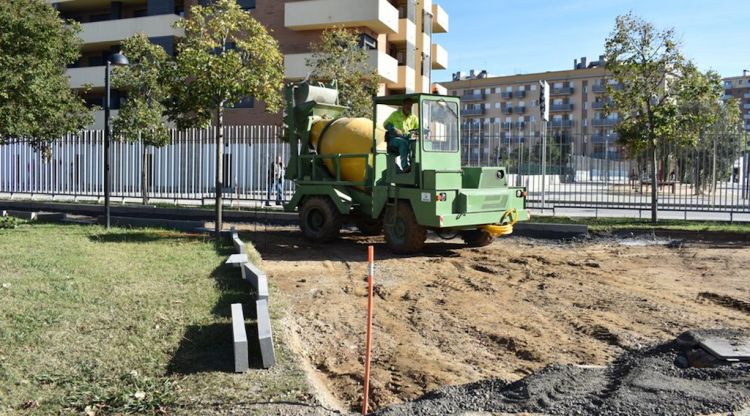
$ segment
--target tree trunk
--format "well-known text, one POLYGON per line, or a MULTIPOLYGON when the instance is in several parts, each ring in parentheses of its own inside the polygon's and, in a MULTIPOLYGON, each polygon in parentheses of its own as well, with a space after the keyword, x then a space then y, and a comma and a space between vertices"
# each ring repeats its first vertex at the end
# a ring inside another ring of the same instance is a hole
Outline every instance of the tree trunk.
POLYGON ((657 187, 658 183, 657 172, 657 165, 658 159, 656 145, 656 140, 654 139, 651 144, 652 144, 651 184, 651 219, 652 223, 656 223, 658 220, 657 215, 658 205, 657 194, 658 196, 657 187))
POLYGON ((220 241, 223 224, 222 211, 223 205, 222 195, 223 183, 223 106, 224 102, 223 101, 219 103, 216 112, 216 165, 215 220, 215 237, 217 245, 220 241))
POLYGON ((142 161, 141 182, 142 204, 145 205, 148 203, 147 176, 147 173, 149 169, 147 157, 147 147, 145 143, 142 143, 142 161))

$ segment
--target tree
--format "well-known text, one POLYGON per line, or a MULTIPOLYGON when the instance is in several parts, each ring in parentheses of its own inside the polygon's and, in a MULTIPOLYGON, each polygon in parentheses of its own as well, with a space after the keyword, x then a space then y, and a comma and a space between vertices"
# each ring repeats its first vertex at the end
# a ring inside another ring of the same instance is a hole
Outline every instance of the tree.
POLYGON ((122 53, 129 59, 130 65, 114 68, 113 87, 127 91, 128 96, 113 123, 113 128, 117 135, 130 142, 142 142, 141 188, 143 205, 148 202, 147 174, 148 170, 147 150, 149 146, 161 147, 170 142, 171 135, 163 120, 166 109, 163 103, 169 97, 165 74, 169 72, 171 62, 167 53, 162 47, 151 43, 145 34, 136 34, 122 43, 122 53))
POLYGON ((700 135, 700 130, 711 123, 711 116, 696 110, 703 104, 720 100, 720 86, 712 74, 704 74, 682 56, 673 29, 659 31, 651 24, 631 14, 617 17, 615 27, 605 44, 607 69, 620 87, 608 86, 608 93, 612 97, 613 105, 622 116, 617 128, 621 143, 627 147, 630 154, 649 152, 651 161, 651 200, 652 221, 656 223, 658 206, 657 191, 658 180, 657 171, 659 157, 658 150, 671 141, 694 143, 700 135))
POLYGON ((709 116, 713 120, 712 124, 705 127, 701 132, 700 136, 696 142, 685 145, 682 149, 691 155, 684 162, 684 168, 692 172, 692 179, 694 190, 697 195, 703 194, 705 187, 715 191, 717 179, 727 179, 731 173, 732 166, 738 154, 738 136, 742 127, 741 113, 738 101, 733 98, 726 101, 711 102, 701 106, 696 106, 695 111, 700 111, 709 116))
POLYGON ((80 39, 78 35, 81 26, 75 21, 63 21, 55 10, 45 0, 2 0, 0 4, 0 82, 0 144, 15 140, 28 142, 37 150, 43 151, 46 157, 50 157, 50 143, 67 133, 80 130, 93 122, 93 115, 79 96, 69 88, 66 66, 75 62, 79 57, 80 39))
POLYGON ((283 85, 284 66, 278 43, 250 13, 242 10, 235 0, 216 0, 207 6, 192 6, 188 19, 179 20, 175 25, 185 29, 185 37, 179 45, 171 82, 172 98, 167 104, 167 113, 179 128, 203 126, 209 125, 213 117, 216 137, 216 236, 218 240, 222 226, 223 151, 223 123, 224 110, 248 97, 264 101, 268 112, 277 112, 281 105, 281 89, 283 85))
POLYGON ((367 50, 360 45, 358 37, 355 33, 343 28, 332 28, 324 31, 320 40, 311 44, 312 58, 307 60, 307 65, 313 68, 310 78, 316 81, 326 82, 337 81, 339 90, 339 100, 342 105, 347 106, 348 110, 343 115, 347 117, 372 117, 372 97, 378 94, 380 78, 375 69, 371 68, 368 62, 369 56, 367 50))

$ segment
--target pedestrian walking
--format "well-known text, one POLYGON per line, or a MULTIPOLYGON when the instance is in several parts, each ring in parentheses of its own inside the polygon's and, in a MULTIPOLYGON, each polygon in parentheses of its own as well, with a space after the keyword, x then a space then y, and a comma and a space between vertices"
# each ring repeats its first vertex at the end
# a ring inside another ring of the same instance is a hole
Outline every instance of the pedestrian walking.
POLYGON ((285 167, 281 156, 277 156, 276 161, 272 163, 269 169, 269 181, 267 189, 267 197, 265 205, 270 207, 272 192, 276 192, 276 205, 282 205, 283 201, 284 178, 285 174, 285 167))

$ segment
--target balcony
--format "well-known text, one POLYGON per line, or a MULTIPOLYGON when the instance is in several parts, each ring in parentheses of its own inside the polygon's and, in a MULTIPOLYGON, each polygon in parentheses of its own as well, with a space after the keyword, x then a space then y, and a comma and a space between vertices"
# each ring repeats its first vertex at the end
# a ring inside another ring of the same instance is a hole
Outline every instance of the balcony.
POLYGON ((514 112, 517 114, 524 114, 526 111, 526 106, 517 106, 514 108, 514 112))
POLYGON ((745 93, 743 97, 747 99, 750 99, 750 93, 745 93))
POLYGON ((566 103, 562 104, 553 104, 549 107, 551 112, 555 112, 572 111, 574 106, 572 103, 566 103))
POLYGON ((571 87, 562 87, 560 88, 552 88, 550 94, 551 95, 553 96, 558 95, 569 95, 573 94, 575 88, 571 87))
POLYGON ((596 127, 605 127, 614 126, 618 124, 619 123, 619 119, 599 118, 596 118, 592 119, 592 125, 596 127))
POLYGON ((512 114, 513 112, 513 107, 509 106, 507 106, 502 108, 502 113, 508 115, 512 114))
POLYGON ((385 53, 377 50, 368 50, 368 63, 372 68, 376 69, 378 73, 385 82, 394 82, 398 81, 398 62, 396 59, 385 53))
POLYGON ((612 101, 598 101, 596 102, 592 102, 591 106, 593 110, 594 109, 599 110, 604 109, 604 107, 608 105, 612 107, 613 103, 612 101))
POLYGON ((526 127, 526 123, 521 121, 519 121, 515 123, 515 127, 518 129, 524 129, 526 127))
POLYGON ((431 49, 432 69, 448 69, 448 54, 446 50, 441 45, 437 44, 432 44, 431 49))
POLYGON ((513 97, 513 92, 509 91, 505 92, 503 92, 501 93, 501 97, 504 99, 512 99, 513 97))
POLYGON ((399 65, 397 68, 397 79, 393 81, 387 82, 387 86, 392 89, 403 89, 407 93, 411 93, 415 91, 416 78, 416 74, 414 69, 410 67, 403 65, 399 65))
POLYGON ((181 17, 173 14, 142 17, 86 23, 81 25, 82 29, 80 36, 85 45, 97 44, 118 43, 138 33, 143 33, 151 37, 184 37, 184 29, 176 29, 171 26, 181 17))
POLYGON ((521 98, 525 98, 526 96, 526 91, 524 90, 518 90, 513 93, 515 97, 520 99, 521 98))
POLYGON ((592 142, 595 143, 609 143, 611 144, 615 142, 619 139, 619 135, 615 133, 611 133, 613 134, 605 134, 607 135, 598 134, 592 135, 592 142))
POLYGON ((574 125, 574 120, 559 120, 552 119, 554 120, 549 121, 548 127, 554 128, 558 128, 573 127, 574 125))
POLYGON ((485 109, 483 108, 472 108, 468 109, 464 109, 463 111, 463 115, 466 116, 473 116, 484 115, 485 113, 485 109))
POLYGON ((746 103, 748 104, 744 104, 743 107, 744 109, 749 110, 750 110, 750 103, 746 103))
POLYGON ((460 97, 461 101, 480 101, 485 100, 485 96, 482 92, 477 94, 465 94, 460 97))
POLYGON ((388 41, 389 41, 397 45, 402 45, 408 43, 412 45, 416 45, 416 27, 415 23, 405 18, 401 18, 403 19, 399 19, 399 23, 398 32, 394 34, 388 35, 388 41))
POLYGON ((398 10, 386 0, 314 0, 310 1, 285 2, 284 18, 285 27, 292 30, 302 31, 307 30, 321 30, 332 26, 353 27, 367 27, 378 33, 397 33, 399 29, 399 19, 398 10))
POLYGON ((750 114, 747 114, 743 116, 743 119, 748 120, 750 120, 750 114))
MULTIPOLYGON (((592 92, 595 93, 606 93, 607 91, 607 86, 608 84, 596 84, 592 86, 592 92)), ((609 84, 610 85, 616 90, 621 90, 623 89, 623 85, 618 83, 619 84, 609 84)))
MULTIPOLYGON (((383 52, 375 50, 368 50, 368 63, 371 68, 377 70, 378 75, 380 75, 386 83, 392 82, 394 83, 398 81, 398 63, 396 59, 383 52)), ((302 53, 298 54, 284 54, 285 78, 293 80, 305 78, 313 69, 307 65, 307 61, 312 58, 312 53, 302 53)), ((71 74, 71 87, 75 88, 72 84, 74 79, 71 74)), ((73 72, 72 68, 69 73, 73 72)))
POLYGON ((432 5, 433 22, 432 33, 447 33, 449 30, 449 19, 448 15, 445 11, 441 6, 437 4, 432 5))
POLYGON ((82 88, 87 84, 91 85, 94 88, 103 88, 104 86, 105 66, 92 66, 94 67, 72 68, 67 69, 67 73, 70 79, 69 84, 71 89, 78 89, 82 88))
POLYGON ((448 89, 442 85, 438 83, 433 83, 431 86, 431 91, 433 94, 440 95, 448 95, 448 89))

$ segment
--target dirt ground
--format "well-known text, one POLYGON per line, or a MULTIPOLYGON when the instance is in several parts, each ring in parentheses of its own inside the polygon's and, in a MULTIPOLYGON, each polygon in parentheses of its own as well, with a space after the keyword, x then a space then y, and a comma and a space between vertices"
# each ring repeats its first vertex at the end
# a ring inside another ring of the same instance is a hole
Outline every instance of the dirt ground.
POLYGON ((651 245, 605 239, 566 243, 508 237, 481 249, 468 248, 458 240, 431 240, 422 256, 391 256, 380 238, 363 237, 353 232, 345 232, 340 240, 323 246, 306 243, 296 228, 255 226, 244 230, 264 258, 263 267, 287 309, 283 324, 294 350, 308 362, 311 376, 344 410, 357 407, 361 399, 366 310, 366 246, 374 243, 376 260, 372 389, 371 400, 374 409, 411 399, 442 386, 462 384, 487 379, 517 380, 550 364, 605 365, 624 351, 671 339, 686 330, 698 328, 734 328, 750 330, 750 248, 730 244, 694 243, 651 245))

